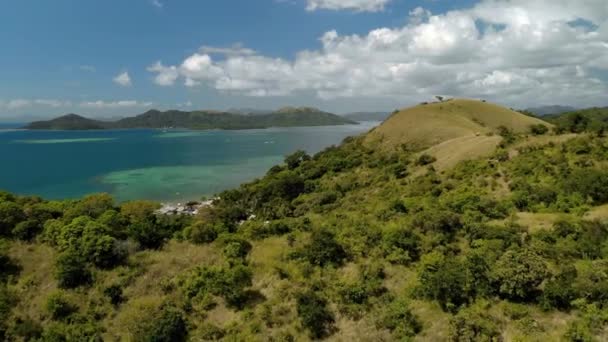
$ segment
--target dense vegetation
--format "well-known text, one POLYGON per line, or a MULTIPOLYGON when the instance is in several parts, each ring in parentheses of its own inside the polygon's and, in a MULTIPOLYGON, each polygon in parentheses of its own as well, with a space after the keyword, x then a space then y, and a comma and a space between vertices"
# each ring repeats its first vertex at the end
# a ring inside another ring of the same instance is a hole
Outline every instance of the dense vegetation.
POLYGON ((186 112, 174 110, 162 112, 154 109, 142 114, 112 122, 92 120, 73 114, 69 114, 52 120, 33 122, 25 127, 29 129, 80 130, 141 128, 164 128, 169 127, 195 129, 224 129, 231 130, 276 127, 311 126, 354 124, 355 122, 348 119, 312 108, 286 108, 279 111, 251 116, 220 112, 202 111, 186 112))
POLYGON ((118 204, 102 193, 74 201, 45 201, 39 198, 0 194, 0 234, 4 239, 0 254, 0 318, 0 334, 7 339, 37 339, 43 341, 102 340, 166 341, 199 340, 229 340, 290 341, 312 339, 490 341, 494 340, 581 341, 605 340, 608 323, 608 139, 593 133, 558 135, 534 126, 526 133, 517 133, 505 126, 494 132, 502 141, 493 154, 475 159, 465 159, 449 170, 439 171, 434 166, 441 162, 427 152, 404 144, 391 150, 366 142, 365 137, 347 138, 340 147, 331 147, 311 157, 301 150, 288 156, 262 178, 219 195, 212 207, 204 208, 196 217, 156 216, 156 203, 141 201, 118 204))
POLYGON ((608 130, 608 108, 591 108, 582 110, 574 111, 561 114, 548 116, 546 119, 556 125, 556 130, 560 133, 572 133, 591 132, 600 135, 605 134, 608 130))

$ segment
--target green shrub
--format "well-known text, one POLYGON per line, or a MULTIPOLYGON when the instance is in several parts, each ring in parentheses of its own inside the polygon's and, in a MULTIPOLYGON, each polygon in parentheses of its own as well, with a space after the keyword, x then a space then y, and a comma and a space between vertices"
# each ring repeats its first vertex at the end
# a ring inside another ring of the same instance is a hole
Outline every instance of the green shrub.
POLYGON ((207 294, 210 294, 223 297, 226 301, 228 305, 239 308, 242 308, 246 302, 248 294, 246 288, 250 287, 252 283, 252 272, 248 267, 240 265, 228 269, 220 268, 200 267, 192 271, 183 284, 185 294, 190 299, 207 294))
POLYGON ((421 166, 425 166, 434 163, 437 159, 434 157, 428 154, 421 154, 416 161, 416 165, 421 166))
POLYGON ((21 207, 17 204, 9 201, 0 202, 0 236, 9 236, 15 227, 22 221, 26 219, 26 217, 21 207))
POLYGON ((117 284, 116 284, 105 288, 103 292, 104 295, 109 298, 111 304, 115 306, 116 306, 122 303, 125 299, 123 295, 123 290, 121 286, 117 284))
POLYGON ((212 243, 218 236, 217 231, 214 226, 208 223, 201 221, 196 221, 184 230, 185 234, 188 238, 188 239, 194 243, 199 244, 212 243))
POLYGON ((387 229, 383 234, 382 243, 382 247, 385 257, 389 262, 399 264, 408 264, 419 259, 421 251, 421 238, 409 229, 405 228, 393 228, 391 229, 387 229))
POLYGON ((139 342, 178 342, 187 340, 188 334, 187 323, 182 313, 174 307, 164 306, 149 319, 140 323, 142 325, 138 328, 133 340, 139 342))
POLYGON ((465 266, 462 262, 452 257, 447 257, 437 252, 434 252, 423 256, 418 275, 420 283, 419 291, 426 298, 435 300, 439 303, 443 310, 450 311, 455 311, 461 306, 470 302, 472 295, 468 292, 467 274, 465 266))
POLYGON ((17 238, 24 241, 31 241, 41 232, 42 228, 39 222, 35 220, 30 219, 25 221, 18 223, 12 231, 12 235, 17 238))
POLYGON ((543 258, 528 249, 522 249, 520 250, 510 250, 504 253, 499 259, 493 268, 491 276, 498 286, 498 291, 503 297, 515 300, 529 300, 539 293, 538 286, 548 277, 549 273, 547 269, 547 265, 543 258))
POLYGON ((59 287, 68 289, 88 284, 92 281, 92 275, 85 260, 77 251, 71 249, 62 253, 57 257, 55 267, 55 278, 57 279, 59 287))
POLYGON ((324 229, 313 231, 311 237, 310 241, 303 249, 302 253, 306 260, 312 265, 323 266, 330 264, 337 265, 341 265, 347 256, 344 249, 335 239, 335 235, 329 231, 324 229))
POLYGON ((501 322, 487 312, 487 308, 476 306, 463 309, 450 319, 450 336, 452 341, 464 342, 473 341, 496 341, 500 340, 501 332, 501 322))
POLYGON ((297 312, 303 325, 309 332, 311 338, 318 339, 327 336, 330 332, 335 320, 333 315, 327 307, 327 301, 311 290, 306 291, 306 292, 298 294, 296 300, 297 312))
POLYGON ((546 134, 549 130, 549 129, 546 125, 542 124, 536 124, 530 126, 530 132, 534 135, 542 135, 546 134))
POLYGON ((53 320, 62 320, 67 318, 74 313, 79 309, 69 301, 62 292, 56 292, 48 296, 45 306, 47 312, 53 320))
POLYGON ((422 325, 417 318, 411 311, 406 301, 398 300, 389 304, 381 317, 376 321, 376 325, 380 328, 384 328, 391 331, 396 340, 408 340, 419 334, 422 330, 422 325))
POLYGON ((10 330, 10 335, 21 338, 24 341, 37 341, 41 337, 43 332, 43 328, 40 323, 29 318, 24 318, 18 317, 14 319, 14 324, 10 330))

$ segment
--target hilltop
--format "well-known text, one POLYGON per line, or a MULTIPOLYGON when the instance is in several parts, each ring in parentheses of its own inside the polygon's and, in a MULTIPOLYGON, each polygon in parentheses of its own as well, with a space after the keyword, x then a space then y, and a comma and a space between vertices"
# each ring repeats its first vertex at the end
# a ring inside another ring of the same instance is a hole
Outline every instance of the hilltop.
POLYGON ((277 127, 312 126, 356 124, 356 122, 343 118, 337 115, 325 112, 312 108, 302 108, 295 110, 286 110, 252 116, 216 111, 194 111, 190 112, 174 110, 165 111, 151 110, 137 116, 125 118, 115 121, 101 121, 89 119, 73 114, 60 117, 52 120, 33 122, 24 128, 29 129, 76 130, 115 129, 138 128, 165 128, 169 127, 176 128, 199 129, 247 129, 277 127))
POLYGON ((158 215, 156 202, 140 201, 118 204, 106 193, 71 201, 49 201, 0 193, 0 267, 0 340, 97 340, 172 341, 200 340, 259 341, 359 340, 364 341, 602 341, 607 339, 608 237, 608 139, 598 132, 586 129, 563 133, 552 125, 493 104, 469 100, 454 100, 400 110, 370 133, 348 139, 313 156, 298 150, 258 179, 222 193, 194 217, 158 215), (481 144, 484 154, 474 149, 481 144))
POLYGON ((531 125, 539 125, 552 126, 544 121, 524 115, 510 109, 486 102, 466 99, 455 99, 447 101, 421 104, 417 106, 394 112, 382 125, 378 127, 368 136, 368 140, 379 140, 384 145, 393 147, 402 144, 415 145, 421 147, 429 147, 453 139, 497 133, 501 127, 508 129, 515 133, 529 132, 531 125))

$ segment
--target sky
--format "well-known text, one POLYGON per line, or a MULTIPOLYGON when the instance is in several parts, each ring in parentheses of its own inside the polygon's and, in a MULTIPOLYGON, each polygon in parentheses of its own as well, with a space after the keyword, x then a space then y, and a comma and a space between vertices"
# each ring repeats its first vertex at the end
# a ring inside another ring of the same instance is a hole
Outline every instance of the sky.
POLYGON ((568 105, 582 107, 608 106, 608 0, 203 0, 0 0, 0 121, 25 121, 32 118, 45 118, 73 112, 92 117, 116 117, 137 114, 152 108, 186 110, 244 108, 269 109, 285 106, 312 106, 336 113, 359 111, 391 110, 431 99, 436 95, 480 98, 517 108, 545 105, 568 105))

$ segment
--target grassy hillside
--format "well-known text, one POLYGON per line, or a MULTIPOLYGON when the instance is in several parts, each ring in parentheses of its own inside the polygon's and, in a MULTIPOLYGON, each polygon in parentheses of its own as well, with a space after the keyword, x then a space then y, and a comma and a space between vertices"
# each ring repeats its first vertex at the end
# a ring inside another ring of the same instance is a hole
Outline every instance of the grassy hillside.
POLYGON ((551 126, 545 122, 522 114, 500 106, 480 101, 461 99, 455 99, 436 103, 423 104, 396 112, 387 119, 384 125, 380 126, 369 135, 368 140, 381 140, 383 145, 394 147, 403 144, 426 147, 438 144, 449 140, 468 136, 483 135, 498 132, 499 127, 504 127, 516 133, 522 133, 529 132, 531 126, 541 124, 551 126))
MULTIPOLYGON (((608 224, 605 216, 608 196, 608 139, 585 132, 563 136, 537 129, 532 137, 526 125, 538 123, 489 104, 477 107, 497 110, 491 115, 470 112, 449 116, 460 128, 445 135, 439 146, 394 144, 395 148, 377 148, 369 136, 350 138, 311 157, 301 151, 286 157, 285 162, 270 169, 265 177, 219 195, 213 206, 192 217, 157 216, 155 203, 140 201, 118 205, 107 195, 93 195, 78 201, 49 201, 0 193, 0 233, 4 238, 0 254, 0 333, 7 339, 69 340, 198 341, 202 340, 261 341, 353 340, 360 341, 602 341, 608 339, 608 224), (475 157, 466 152, 488 139, 496 148, 486 155, 475 157), (471 135, 479 126, 498 133, 493 135, 471 135), (460 161, 448 160, 452 155, 469 155, 460 161)), ((403 132, 399 137, 416 135, 409 121, 395 115, 372 133, 403 132)), ((426 114, 445 125, 441 109, 426 114)), ((418 107, 401 113, 423 114, 418 107)), ((455 101, 460 107, 475 102, 455 101)))

